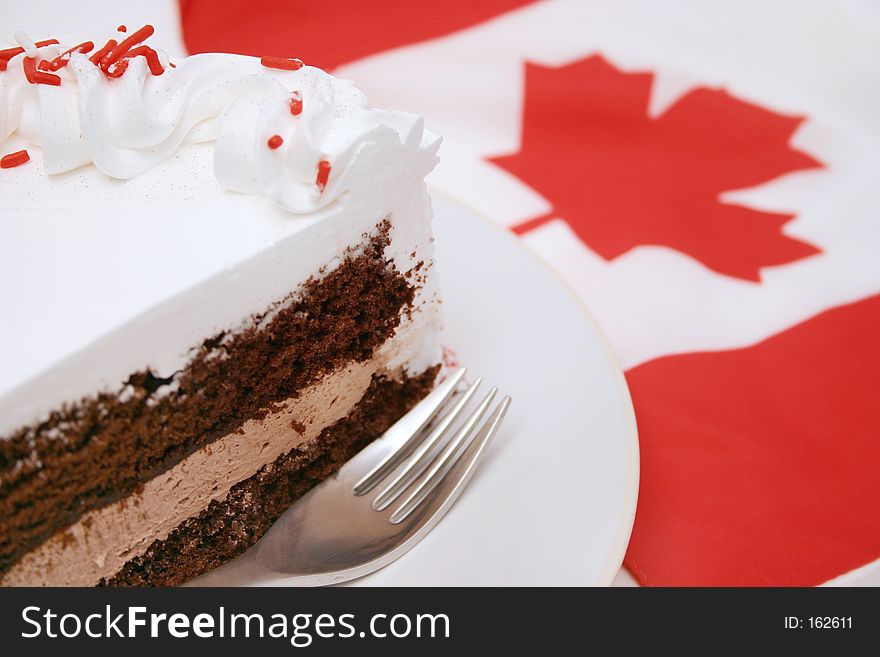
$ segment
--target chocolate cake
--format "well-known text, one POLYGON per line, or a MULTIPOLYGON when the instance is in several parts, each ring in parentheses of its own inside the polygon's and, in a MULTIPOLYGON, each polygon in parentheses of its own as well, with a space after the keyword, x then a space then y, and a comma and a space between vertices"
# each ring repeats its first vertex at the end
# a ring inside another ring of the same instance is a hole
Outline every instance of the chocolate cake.
POLYGON ((101 38, 55 35, 36 41, 21 33, 0 54, 0 306, 5 310, 0 329, 0 585, 175 585, 245 552, 290 504, 381 433, 431 389, 439 368, 439 307, 425 176, 435 165, 439 138, 425 131, 417 115, 372 109, 355 86, 292 58, 206 54, 175 60, 149 46, 150 26, 101 38))

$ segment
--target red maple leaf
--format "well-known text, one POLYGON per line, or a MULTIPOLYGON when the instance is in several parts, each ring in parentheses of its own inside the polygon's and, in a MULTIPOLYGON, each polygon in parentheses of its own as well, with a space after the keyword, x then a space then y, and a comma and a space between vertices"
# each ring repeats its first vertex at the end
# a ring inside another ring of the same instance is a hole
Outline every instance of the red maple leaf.
POLYGON ((189 53, 228 52, 255 55, 295 56, 310 64, 329 70, 372 54, 445 35, 466 28, 527 4, 533 0, 420 0, 375 0, 356 2, 349 0, 324 0, 320 2, 263 0, 180 0, 183 34, 189 53))
POLYGON ((664 245, 690 255, 718 273, 758 281, 760 268, 790 262, 819 252, 816 247, 783 234, 781 229, 794 215, 765 212, 720 201, 719 195, 725 191, 750 187, 792 171, 823 166, 812 157, 791 147, 787 141, 803 119, 779 114, 738 99, 721 90, 698 88, 688 93, 656 119, 647 114, 653 76, 649 73, 623 74, 599 56, 594 56, 557 69, 527 63, 522 145, 518 154, 491 159, 536 189, 555 206, 552 214, 515 226, 517 233, 527 232, 553 217, 562 217, 586 244, 608 261, 639 245, 664 245))

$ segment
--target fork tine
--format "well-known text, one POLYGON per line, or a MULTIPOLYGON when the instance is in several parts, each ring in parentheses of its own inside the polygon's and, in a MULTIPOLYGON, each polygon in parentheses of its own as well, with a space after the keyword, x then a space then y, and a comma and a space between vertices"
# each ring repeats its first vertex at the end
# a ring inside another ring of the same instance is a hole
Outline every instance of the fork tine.
POLYGON ((374 487, 410 453, 420 438, 421 431, 435 415, 455 389, 466 372, 466 368, 462 367, 454 372, 401 419, 387 430, 383 437, 393 444, 401 444, 398 448, 391 452, 376 466, 356 483, 353 489, 354 495, 363 495, 374 487))
POLYGON ((444 469, 429 487, 424 490, 418 497, 411 496, 389 519, 392 524, 400 523, 419 507, 430 494, 434 488, 439 487, 443 492, 443 497, 435 500, 433 513, 440 518, 452 506, 471 478, 487 445, 497 432, 511 402, 511 397, 505 396, 477 433, 444 469), (455 476, 448 480, 446 475, 455 470, 455 476))
MULTIPOLYGON (((497 388, 493 388, 484 399, 435 460, 427 474, 423 477, 415 488, 397 510, 392 513, 390 520, 393 524, 397 524, 406 518, 428 495, 440 482, 449 470, 457 461, 465 450, 458 450, 472 433, 474 428, 482 418, 497 392, 497 388)), ((506 405, 500 403, 499 407, 506 409, 506 405)), ((497 408, 492 418, 498 414, 497 408)))
POLYGON ((430 452, 446 433, 451 425, 461 414, 475 393, 482 381, 482 377, 478 377, 470 386, 456 401, 453 407, 433 429, 430 434, 410 458, 403 468, 395 477, 377 496, 372 504, 374 510, 381 511, 391 504, 431 463, 430 452))

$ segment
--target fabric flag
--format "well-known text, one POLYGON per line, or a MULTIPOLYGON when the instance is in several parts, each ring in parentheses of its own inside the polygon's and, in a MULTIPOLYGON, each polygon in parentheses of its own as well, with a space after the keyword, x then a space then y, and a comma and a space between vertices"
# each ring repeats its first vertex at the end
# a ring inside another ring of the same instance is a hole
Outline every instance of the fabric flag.
POLYGON ((179 6, 183 41, 190 52, 217 51, 293 56, 357 81, 374 105, 418 112, 446 140, 430 184, 515 231, 565 278, 595 313, 627 373, 639 426, 642 465, 640 499, 626 566, 642 585, 814 585, 856 569, 879 572, 880 546, 880 393, 874 380, 880 354, 880 8, 870 0, 672 1, 375 0, 371 2, 234 0, 183 0, 179 6))

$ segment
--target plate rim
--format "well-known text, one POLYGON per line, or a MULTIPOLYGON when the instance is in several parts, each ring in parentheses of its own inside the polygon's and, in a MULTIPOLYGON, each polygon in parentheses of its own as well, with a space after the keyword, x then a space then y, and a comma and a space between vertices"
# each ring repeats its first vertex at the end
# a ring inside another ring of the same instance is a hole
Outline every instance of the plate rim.
POLYGON ((586 303, 566 280, 552 266, 543 256, 509 230, 483 213, 472 205, 444 189, 440 189, 428 184, 428 191, 432 201, 432 211, 435 215, 433 204, 434 197, 441 197, 466 209, 481 221, 486 224, 503 239, 515 244, 552 276, 584 315, 613 367, 619 393, 623 399, 626 412, 625 422, 627 430, 627 472, 629 476, 626 486, 628 500, 626 516, 620 525, 615 541, 614 555, 604 568, 602 577, 596 586, 611 586, 618 572, 622 567, 633 530, 640 486, 640 449, 637 423, 631 395, 624 373, 607 337, 586 303))

